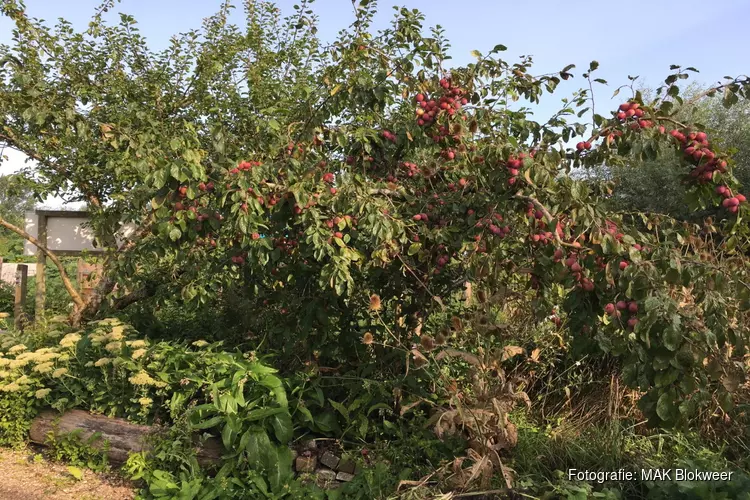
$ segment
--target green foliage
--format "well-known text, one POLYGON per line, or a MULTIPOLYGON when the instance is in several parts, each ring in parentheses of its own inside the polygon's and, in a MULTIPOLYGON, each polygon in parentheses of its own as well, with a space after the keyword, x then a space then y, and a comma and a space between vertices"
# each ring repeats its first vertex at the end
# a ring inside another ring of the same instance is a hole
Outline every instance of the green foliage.
MULTIPOLYGON (((153 455, 133 459, 128 466, 134 476, 146 480, 156 498, 166 498, 178 491, 199 491, 203 481, 213 484, 222 481, 263 492, 270 498, 281 498, 289 491, 292 474, 291 454, 287 444, 293 437, 293 426, 283 382, 275 372, 252 354, 242 355, 218 350, 220 345, 194 341, 194 350, 180 344, 161 342, 155 344, 136 338, 134 330, 116 320, 108 319, 92 323, 87 330, 67 333, 61 330, 30 331, 22 338, 7 338, 2 345, 7 350, 0 358, 3 382, 0 387, 7 410, 2 416, 9 419, 3 437, 4 441, 22 438, 32 412, 18 414, 24 407, 37 408, 47 404, 59 410, 78 407, 112 416, 123 416, 139 422, 152 423, 156 418, 172 424, 166 438, 156 447, 153 455), (224 448, 228 452, 215 478, 209 479, 197 464, 192 436, 196 432, 218 435, 224 448)), ((76 436, 55 437, 52 448, 54 457, 93 468, 103 466, 89 449, 98 436, 91 436, 82 446, 76 436)))
POLYGON ((27 437, 31 421, 36 414, 34 407, 33 392, 25 391, 19 391, 12 393, 0 392, 0 446, 17 446, 23 444, 27 437))
POLYGON ((59 462, 66 462, 75 467, 85 467, 94 471, 103 471, 108 470, 109 466, 107 453, 110 447, 109 441, 102 439, 100 432, 95 432, 86 438, 82 438, 83 428, 67 433, 59 433, 53 424, 53 430, 49 431, 46 437, 45 443, 52 459, 59 462))
POLYGON ((12 285, 4 281, 0 281, 0 312, 7 313, 12 313, 14 309, 15 299, 15 287, 12 285))

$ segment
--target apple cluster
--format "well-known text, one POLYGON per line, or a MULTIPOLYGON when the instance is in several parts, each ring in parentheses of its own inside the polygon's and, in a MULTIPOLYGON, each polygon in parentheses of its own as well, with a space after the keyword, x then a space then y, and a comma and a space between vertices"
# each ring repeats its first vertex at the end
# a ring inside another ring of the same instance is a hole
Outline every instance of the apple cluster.
POLYGON ((464 96, 464 90, 457 86, 454 86, 449 79, 444 78, 440 80, 440 85, 445 93, 436 101, 421 93, 416 95, 415 100, 418 106, 416 110, 417 123, 420 127, 433 124, 442 113, 452 116, 464 105, 468 104, 468 99, 464 96))
POLYGON ((643 119, 644 114, 645 114, 639 103, 631 101, 620 105, 617 114, 617 119, 624 123, 627 122, 632 129, 646 128, 650 128, 653 126, 653 122, 649 120, 643 119))
POLYGON ((397 139, 395 134, 387 130, 385 130, 381 132, 382 137, 394 143, 395 143, 397 139))
POLYGON ((724 173, 727 171, 727 161, 717 157, 711 148, 707 136, 704 132, 682 132, 676 129, 669 132, 673 138, 679 142, 685 159, 695 164, 695 168, 690 172, 690 176, 696 179, 698 183, 704 184, 712 181, 715 170, 724 173))
MULTIPOLYGON (((511 232, 511 228, 507 225, 502 226, 498 225, 504 221, 503 215, 495 213, 490 217, 486 217, 479 220, 475 225, 475 227, 480 228, 486 227, 493 235, 503 238, 507 236, 511 232)), ((476 241, 480 241, 481 236, 477 234, 476 241)), ((469 210, 469 215, 473 215, 473 210, 469 210)))
MULTIPOLYGON (((291 239, 284 236, 274 239, 274 247, 279 248, 282 253, 288 253, 299 244, 296 239, 291 239)), ((253 239, 257 239, 256 235, 259 237, 258 233, 253 233, 253 239)))
POLYGON ((243 161, 238 164, 238 166, 230 170, 230 174, 237 174, 241 171, 249 171, 254 167, 261 166, 263 162, 257 161, 243 161))
POLYGON ((578 255, 575 253, 571 253, 564 262, 564 264, 569 270, 582 289, 588 292, 593 291, 595 287, 593 281, 583 275, 583 268, 580 263, 578 255))
POLYGON ((525 158, 529 157, 533 158, 534 154, 533 152, 529 154, 522 152, 517 156, 511 155, 506 162, 506 167, 510 176, 508 184, 512 186, 516 183, 518 177, 525 158))
POLYGON ((727 187, 722 185, 716 188, 716 193, 723 197, 722 206, 727 209, 731 213, 736 214, 739 210, 739 205, 746 202, 746 197, 739 193, 733 195, 731 190, 727 187))
POLYGON ((241 265, 245 263, 245 257, 242 255, 231 256, 231 262, 235 264, 241 265))
POLYGON ((639 308, 638 303, 634 301, 627 301, 621 300, 615 303, 609 303, 605 305, 604 310, 605 313, 614 318, 621 318, 623 313, 629 313, 629 318, 627 321, 627 327, 632 330, 635 328, 639 321, 637 317, 636 318, 639 308))

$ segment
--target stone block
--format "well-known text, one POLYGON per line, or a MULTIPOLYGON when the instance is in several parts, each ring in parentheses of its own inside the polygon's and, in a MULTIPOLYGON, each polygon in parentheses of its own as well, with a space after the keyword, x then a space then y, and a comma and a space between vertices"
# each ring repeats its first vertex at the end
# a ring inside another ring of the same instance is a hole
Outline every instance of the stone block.
POLYGON ((351 481, 355 478, 354 474, 343 472, 338 472, 336 476, 336 479, 340 481, 347 482, 351 481))
POLYGON ((295 467, 298 472, 312 472, 316 470, 317 464, 317 457, 313 456, 310 457, 298 456, 295 461, 295 467))
POLYGON ((330 468, 335 470, 339 464, 340 458, 331 453, 327 451, 322 456, 320 460, 322 464, 330 468))
POLYGON ((336 480, 336 474, 334 471, 326 469, 318 469, 316 472, 316 483, 319 487, 323 488, 327 488, 331 486, 336 480))

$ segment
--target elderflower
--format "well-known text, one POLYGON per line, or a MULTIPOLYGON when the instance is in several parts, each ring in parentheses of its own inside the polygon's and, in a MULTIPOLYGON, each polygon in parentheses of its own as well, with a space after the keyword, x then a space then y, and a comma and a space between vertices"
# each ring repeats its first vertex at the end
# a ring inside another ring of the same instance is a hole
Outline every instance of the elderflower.
POLYGON ((52 362, 46 362, 35 366, 33 370, 39 373, 47 373, 52 371, 54 366, 52 362))
POLYGON ((51 389, 47 388, 42 388, 44 389, 40 389, 35 392, 35 397, 38 399, 42 399, 49 395, 51 391, 51 389))
POLYGON ((121 343, 118 341, 114 341, 116 342, 111 342, 107 344, 106 343, 105 350, 106 350, 110 352, 115 352, 120 350, 121 348, 121 343))
POLYGON ((66 374, 68 371, 68 369, 66 368, 58 368, 52 373, 52 377, 55 378, 59 378, 66 374))
POLYGON ((19 344, 11 347, 7 352, 13 354, 24 351, 28 348, 23 344, 19 344))
POLYGON ((204 340, 197 340, 192 343, 192 345, 201 348, 199 347, 204 347, 208 345, 208 342, 204 340))
POLYGON ((0 357, 0 367, 7 367, 11 362, 11 360, 9 359, 0 357))
POLYGON ((147 350, 145 349, 138 349, 131 354, 132 359, 136 360, 137 359, 141 358, 142 356, 146 354, 147 350))
POLYGON ((27 385, 32 383, 33 382, 27 375, 23 375, 14 382, 20 385, 27 385))
POLYGON ((104 357, 97 360, 94 364, 95 367, 99 367, 104 366, 110 363, 112 359, 104 357))
POLYGON ((13 360, 8 364, 9 368, 13 369, 20 368, 25 366, 29 363, 29 359, 20 359, 22 360, 15 359, 17 360, 13 360))
POLYGON ((124 328, 121 326, 117 326, 113 328, 112 332, 110 332, 108 336, 109 338, 110 339, 114 341, 123 339, 124 335, 123 336, 124 328))
POLYGON ((155 381, 146 371, 141 371, 136 374, 130 377, 129 380, 133 385, 150 385, 155 381))
POLYGON ((18 384, 14 382, 3 386, 0 386, 0 391, 7 392, 15 392, 21 389, 21 388, 18 384))
POLYGON ((60 340, 59 345, 63 347, 74 347, 77 342, 81 340, 81 336, 75 332, 68 334, 60 340))
POLYGON ((147 346, 147 342, 144 340, 135 340, 131 341, 126 341, 126 345, 133 348, 142 348, 147 346))
POLYGON ((140 405, 146 407, 146 406, 150 406, 153 402, 154 401, 150 398, 147 397, 143 397, 138 400, 138 401, 140 405))

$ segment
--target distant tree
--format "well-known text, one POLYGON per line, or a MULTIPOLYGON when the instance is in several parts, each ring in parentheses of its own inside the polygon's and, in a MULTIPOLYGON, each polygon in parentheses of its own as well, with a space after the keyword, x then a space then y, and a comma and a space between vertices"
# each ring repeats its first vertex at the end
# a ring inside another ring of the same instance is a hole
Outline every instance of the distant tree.
MULTIPOLYGON (((12 175, 0 176, 0 217, 16 225, 24 226, 24 213, 29 210, 33 210, 35 203, 33 192, 23 181, 20 176, 12 175)), ((24 238, 0 226, 0 256, 5 257, 21 254, 23 250, 24 238)))

